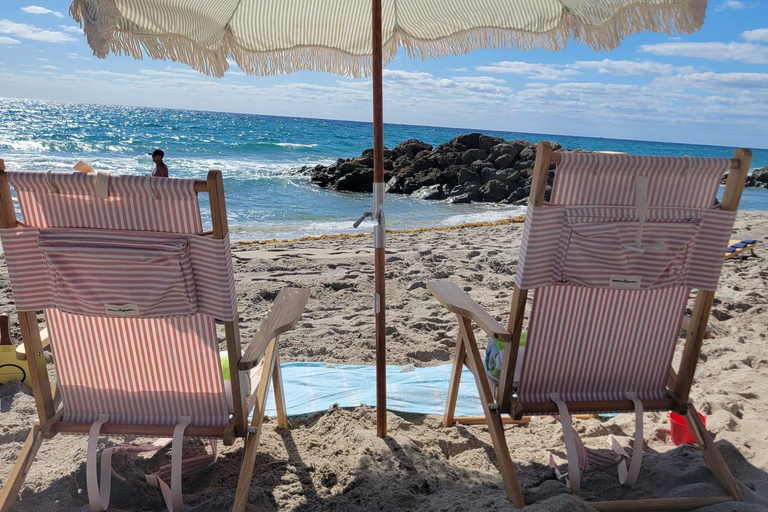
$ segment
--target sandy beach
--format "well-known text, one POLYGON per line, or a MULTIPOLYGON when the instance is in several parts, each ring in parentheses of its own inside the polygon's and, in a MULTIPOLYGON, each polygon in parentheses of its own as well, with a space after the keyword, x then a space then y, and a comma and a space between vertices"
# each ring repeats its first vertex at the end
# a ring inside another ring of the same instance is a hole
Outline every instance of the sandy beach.
MULTIPOLYGON (((389 439, 375 437, 375 411, 367 406, 349 410, 335 408, 306 417, 290 418, 291 429, 279 431, 273 418, 265 424, 249 497, 249 510, 312 511, 321 510, 454 511, 515 509, 507 500, 485 426, 443 428, 439 416, 388 414, 389 439)), ((768 510, 768 448, 765 423, 768 418, 768 264, 768 212, 740 212, 732 238, 757 238, 757 258, 728 260, 724 265, 712 318, 713 339, 706 339, 692 394, 744 494, 746 502, 709 507, 711 511, 768 510)), ((312 297, 297 328, 283 337, 280 351, 282 362, 299 361, 374 364, 373 288, 373 250, 368 236, 273 243, 237 244, 233 247, 243 342, 251 338, 279 290, 289 285, 311 288, 312 297)), ((458 333, 457 322, 424 288, 427 281, 450 278, 505 324, 522 233, 521 222, 488 226, 391 234, 387 258, 388 364, 426 366, 449 363, 458 333)), ((633 490, 619 486, 616 469, 588 471, 582 479, 582 497, 588 500, 724 495, 697 451, 689 445, 675 447, 670 440, 667 413, 645 415, 645 456, 639 483, 633 490)), ((520 426, 510 426, 506 434, 529 510, 589 510, 585 501, 570 495, 547 465, 549 453, 564 454, 560 425, 548 417, 520 426)), ((18 510, 89 510, 85 482, 86 437, 58 436, 44 443, 16 506, 18 510)), ((188 510, 228 511, 233 501, 242 454, 242 440, 221 450, 217 463, 184 480, 185 505, 188 510)), ((0 480, 6 479, 36 414, 30 389, 13 383, 0 387, 0 480)), ((113 479, 112 510, 164 510, 160 492, 144 483, 142 476, 171 460, 167 449, 151 457, 115 455, 115 470, 130 477, 125 484, 113 479)), ((606 420, 576 420, 575 425, 588 447, 607 448, 610 433, 625 438, 633 435, 633 419, 627 414, 606 420)), ((0 312, 14 312, 4 260, 0 269, 0 312)), ((185 456, 201 453, 205 446, 201 440, 186 440, 185 456)), ((12 331, 15 342, 21 339, 15 317, 12 331)), ((122 441, 102 438, 104 447, 122 441)))

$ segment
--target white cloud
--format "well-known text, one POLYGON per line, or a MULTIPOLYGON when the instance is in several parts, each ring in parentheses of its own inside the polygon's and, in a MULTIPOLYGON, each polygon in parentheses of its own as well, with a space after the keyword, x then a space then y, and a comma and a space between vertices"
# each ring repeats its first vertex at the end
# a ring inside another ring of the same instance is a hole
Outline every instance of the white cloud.
POLYGON ((69 53, 68 55, 70 59, 76 59, 83 60, 87 61, 92 59, 89 58, 80 56, 78 53, 69 53))
POLYGON ((64 18, 64 15, 58 12, 39 6, 28 6, 26 7, 22 7, 21 10, 29 14, 34 14, 38 15, 47 14, 52 14, 57 17, 64 18))
POLYGON ((13 38, 0 36, 0 44, 4 44, 11 45, 20 44, 21 42, 13 38))
POLYGON ((461 72, 466 72, 468 68, 464 67, 460 67, 458 68, 447 68, 448 71, 461 72))
POLYGON ((717 61, 736 61, 753 64, 763 64, 768 63, 768 46, 763 46, 750 43, 725 42, 682 42, 680 43, 661 43, 641 46, 640 51, 657 55, 699 58, 717 61))
POLYGON ((449 94, 466 95, 467 99, 477 95, 502 97, 511 92, 511 88, 495 85, 505 81, 490 77, 466 77, 446 78, 436 77, 429 73, 400 70, 385 69, 382 74, 387 87, 394 90, 399 94, 407 95, 409 91, 418 91, 433 95, 449 94))
POLYGON ((715 6, 715 11, 736 10, 740 10, 745 8, 748 6, 744 2, 737 0, 726 0, 720 4, 716 8, 715 6))
POLYGON ((675 69, 676 72, 680 74, 687 74, 696 73, 700 71, 696 68, 692 66, 682 66, 684 67, 679 67, 675 69))
POLYGON ((621 76, 638 75, 658 75, 671 74, 674 70, 673 65, 650 61, 642 61, 642 62, 623 60, 615 60, 605 59, 601 61, 577 61, 568 67, 579 69, 588 69, 595 70, 602 74, 608 74, 621 76))
POLYGON ((561 66, 552 65, 537 63, 531 63, 515 61, 499 61, 486 66, 476 66, 477 71, 494 73, 523 75, 532 78, 542 80, 559 80, 567 76, 579 75, 578 71, 570 69, 565 69, 561 66))
POLYGON ((748 41, 753 42, 761 42, 768 43, 768 28, 760 28, 762 29, 757 29, 745 31, 741 33, 741 37, 748 41))
POLYGON ((63 68, 51 65, 45 65, 40 67, 42 69, 60 70, 63 69, 63 68))
POLYGON ((736 93, 743 93, 749 90, 768 89, 768 73, 753 73, 735 72, 725 73, 703 72, 699 73, 683 74, 659 78, 654 84, 666 87, 693 88, 721 94, 736 93))
MULTIPOLYGON (((731 118, 740 120, 733 127, 733 131, 751 131, 762 125, 762 121, 768 113, 768 74, 731 74, 703 73, 699 76, 683 75, 661 77, 646 85, 571 82, 551 85, 541 84, 537 87, 524 90, 514 96, 513 101, 518 105, 517 112, 537 112, 541 115, 561 115, 577 121, 583 126, 590 124, 600 127, 638 123, 638 127, 654 128, 648 131, 655 140, 663 140, 660 133, 670 130, 675 125, 727 124, 731 118)), ((720 131, 716 130, 710 134, 709 141, 720 131)))
POLYGON ((457 77, 452 77, 452 80, 462 83, 483 83, 504 84, 505 80, 494 77, 486 76, 459 76, 457 77))
POLYGON ((59 29, 60 28, 66 32, 82 34, 82 30, 79 26, 65 25, 59 25, 59 29))
POLYGON ((42 29, 33 25, 22 23, 18 23, 5 19, 0 19, 0 34, 5 34, 25 39, 53 43, 64 43, 76 40, 69 35, 62 32, 53 31, 42 29))
POLYGON ((550 64, 504 61, 493 63, 487 66, 478 66, 476 70, 485 72, 523 75, 536 80, 561 80, 578 75, 584 70, 595 71, 600 74, 607 74, 619 76, 642 75, 664 75, 673 73, 675 69, 672 65, 653 61, 637 61, 604 59, 600 61, 579 61, 569 64, 550 64))
MULTIPOLYGON (((176 66, 166 66, 166 70, 178 76, 180 74, 192 75, 197 76, 203 78, 211 78, 215 80, 219 80, 212 77, 208 77, 200 72, 190 68, 182 67, 178 65, 176 66)), ((154 73, 154 71, 148 69, 144 69, 140 72, 154 73)), ((227 75, 233 72, 231 71, 227 70, 227 75)))

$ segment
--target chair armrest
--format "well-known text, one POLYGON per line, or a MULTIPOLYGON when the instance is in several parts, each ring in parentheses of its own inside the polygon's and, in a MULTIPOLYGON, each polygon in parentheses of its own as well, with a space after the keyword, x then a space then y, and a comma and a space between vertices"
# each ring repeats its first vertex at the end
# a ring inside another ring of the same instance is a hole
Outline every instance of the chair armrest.
POLYGON ((285 288, 280 291, 267 315, 262 322, 240 361, 239 370, 244 371, 250 370, 257 365, 263 356, 271 340, 283 333, 293 328, 300 318, 311 294, 308 289, 292 288, 285 288))
POLYGON ((427 288, 437 299, 442 304, 450 311, 460 316, 468 318, 473 321, 490 336, 504 342, 512 342, 512 335, 506 329, 479 305, 472 300, 470 296, 456 285, 448 281, 434 281, 426 284, 427 288))
MULTIPOLYGON (((16 347, 16 359, 23 361, 27 360, 25 345, 22 343, 16 347)), ((46 328, 40 330, 41 344, 43 348, 50 345, 50 338, 48 332, 46 328)))

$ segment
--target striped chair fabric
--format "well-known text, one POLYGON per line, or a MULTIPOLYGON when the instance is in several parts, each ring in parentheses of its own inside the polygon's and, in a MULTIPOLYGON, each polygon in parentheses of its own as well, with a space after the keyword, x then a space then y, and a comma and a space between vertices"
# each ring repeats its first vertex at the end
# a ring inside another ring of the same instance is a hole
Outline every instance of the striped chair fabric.
POLYGON ((175 426, 183 416, 191 417, 191 426, 223 426, 230 420, 220 365, 215 319, 232 320, 237 312, 229 240, 217 240, 201 235, 203 228, 193 180, 163 179, 135 176, 110 176, 108 198, 95 196, 95 174, 18 171, 6 172, 22 211, 23 225, 17 229, 3 230, 2 239, 18 310, 44 310, 57 370, 57 380, 64 406, 64 422, 94 422, 107 413, 110 422, 175 426), (105 309, 103 302, 125 292, 137 302, 122 312, 105 309), (187 259, 168 262, 162 248, 170 241, 186 243, 182 251, 187 259), (160 307, 145 310, 142 301, 156 289, 160 307))
POLYGON ((628 391, 636 393, 639 399, 665 399, 667 376, 690 288, 715 289, 722 263, 722 247, 726 246, 735 215, 713 206, 720 181, 729 166, 729 159, 677 157, 641 157, 632 155, 563 153, 555 176, 550 204, 528 209, 531 214, 526 223, 516 282, 521 289, 535 288, 524 362, 517 394, 521 402, 550 402, 550 393, 558 393, 563 401, 624 400, 628 391))

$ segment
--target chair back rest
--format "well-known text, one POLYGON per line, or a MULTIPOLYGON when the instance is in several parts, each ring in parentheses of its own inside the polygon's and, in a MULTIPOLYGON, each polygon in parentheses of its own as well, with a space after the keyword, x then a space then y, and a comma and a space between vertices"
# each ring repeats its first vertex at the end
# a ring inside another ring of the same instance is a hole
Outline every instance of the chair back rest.
POLYGON ((74 173, 18 171, 5 173, 16 194, 22 218, 18 227, 0 230, 18 311, 44 310, 57 370, 57 381, 64 405, 64 422, 94 422, 103 414, 110 415, 110 422, 167 425, 177 425, 181 416, 192 416, 192 426, 224 426, 230 418, 220 364, 215 319, 234 321, 237 308, 228 236, 220 240, 204 235, 194 180, 74 173))
POLYGON ((517 397, 523 402, 548 402, 551 393, 558 393, 564 401, 625 400, 629 391, 644 399, 667 398, 667 378, 690 289, 715 290, 723 261, 722 250, 727 244, 736 212, 723 210, 714 204, 719 185, 730 164, 730 159, 637 156, 624 154, 563 153, 552 183, 551 201, 541 206, 529 205, 516 279, 519 289, 535 291, 517 397))

